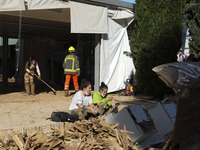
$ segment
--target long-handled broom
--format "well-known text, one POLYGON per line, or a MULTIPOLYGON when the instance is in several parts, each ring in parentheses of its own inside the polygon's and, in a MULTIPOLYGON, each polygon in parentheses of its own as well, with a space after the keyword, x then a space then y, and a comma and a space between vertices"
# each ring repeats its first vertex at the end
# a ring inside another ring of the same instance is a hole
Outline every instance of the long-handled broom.
POLYGON ((31 73, 35 76, 46 85, 53 91, 54 95, 56 95, 56 91, 48 84, 43 80, 39 78, 38 77, 35 73, 31 73))

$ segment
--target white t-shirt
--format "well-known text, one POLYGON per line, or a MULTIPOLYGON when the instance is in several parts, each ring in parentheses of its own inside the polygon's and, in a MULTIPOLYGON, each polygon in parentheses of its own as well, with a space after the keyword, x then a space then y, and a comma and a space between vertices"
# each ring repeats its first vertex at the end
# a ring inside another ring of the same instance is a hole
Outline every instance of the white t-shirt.
POLYGON ((84 104, 82 105, 87 106, 92 103, 93 103, 92 96, 91 95, 87 96, 84 96, 82 93, 82 91, 78 91, 74 96, 72 100, 71 104, 69 108, 69 110, 73 110, 78 108, 78 105, 76 104, 84 104))
POLYGON ((186 55, 182 54, 177 54, 177 61, 180 62, 184 62, 186 58, 186 55))

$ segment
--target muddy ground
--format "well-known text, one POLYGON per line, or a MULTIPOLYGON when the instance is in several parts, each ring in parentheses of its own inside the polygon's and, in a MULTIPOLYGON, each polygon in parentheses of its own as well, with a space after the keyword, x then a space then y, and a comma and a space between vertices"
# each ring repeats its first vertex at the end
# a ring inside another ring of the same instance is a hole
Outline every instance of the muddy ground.
MULTIPOLYGON (((68 97, 64 97, 63 90, 57 90, 56 96, 51 91, 44 89, 39 92, 34 96, 28 96, 23 89, 15 87, 10 90, 10 86, 6 88, 0 88, 0 138, 5 136, 14 129, 22 129, 31 127, 47 125, 54 123, 56 123, 46 119, 50 117, 51 113, 54 111, 67 111, 70 105, 72 98, 74 94, 72 90, 72 95, 68 97)), ((113 104, 120 103, 119 110, 129 105, 139 104, 143 104, 147 107, 154 107, 155 103, 150 97, 142 96, 121 96, 117 94, 109 94, 114 97, 113 104)), ((182 142, 186 144, 184 144, 178 149, 187 150, 191 149, 191 147, 196 147, 200 148, 199 144, 197 145, 193 143, 188 142, 182 142)))
MULTIPOLYGON (((64 97, 64 95, 63 91, 57 91, 57 92, 55 96, 52 92, 45 92, 45 91, 38 93, 34 96, 29 96, 23 91, 14 91, 10 92, 1 92, 0 99, 0 131, 11 130, 9 129, 18 128, 22 128, 32 126, 43 125, 51 123, 53 123, 49 120, 45 120, 50 117, 51 113, 54 111, 67 111, 70 105, 72 98, 74 94, 68 97, 64 97)), ((120 96, 117 94, 110 94, 114 97, 113 103, 120 103, 119 110, 126 106, 131 104, 138 99, 139 98, 137 98, 133 96, 120 96)))

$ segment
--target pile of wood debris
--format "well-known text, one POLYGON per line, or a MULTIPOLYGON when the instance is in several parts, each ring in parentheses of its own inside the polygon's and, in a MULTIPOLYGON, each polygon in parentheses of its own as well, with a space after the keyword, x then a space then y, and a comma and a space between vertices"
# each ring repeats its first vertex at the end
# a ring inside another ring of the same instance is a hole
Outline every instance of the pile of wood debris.
POLYGON ((136 146, 131 141, 128 134, 133 134, 132 132, 126 131, 126 127, 124 127, 124 130, 119 130, 115 128, 120 125, 118 124, 120 123, 108 124, 100 117, 89 120, 78 121, 74 123, 59 123, 60 125, 59 129, 53 128, 55 127, 50 126, 48 130, 43 128, 32 130, 27 130, 23 133, 18 133, 6 138, 7 140, 0 139, 0 149, 5 150, 11 149, 16 150, 20 149, 21 150, 52 150, 50 149, 57 150, 65 149, 72 150, 85 150, 98 149, 102 149, 121 150, 119 149, 128 150, 138 150, 136 146))

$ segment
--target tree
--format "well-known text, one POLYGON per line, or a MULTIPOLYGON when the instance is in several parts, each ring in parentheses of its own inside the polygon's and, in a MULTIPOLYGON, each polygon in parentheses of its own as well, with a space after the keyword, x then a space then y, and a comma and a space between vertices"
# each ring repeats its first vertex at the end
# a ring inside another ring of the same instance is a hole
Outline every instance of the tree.
POLYGON ((200 4, 199 0, 187 0, 186 11, 186 16, 188 17, 188 21, 187 24, 189 28, 191 39, 189 42, 190 54, 194 54, 196 58, 198 58, 199 61, 200 59, 200 4))
POLYGON ((181 46, 182 26, 183 12, 185 4, 185 0, 136 0, 136 7, 135 12, 136 16, 135 29, 132 35, 131 42, 130 42, 134 60, 135 60, 136 72, 136 80, 140 89, 146 94, 157 97, 162 98, 165 94, 169 92, 169 88, 164 84, 152 70, 152 68, 158 65, 172 62, 176 61, 176 55, 181 46))

